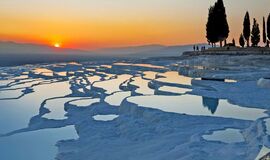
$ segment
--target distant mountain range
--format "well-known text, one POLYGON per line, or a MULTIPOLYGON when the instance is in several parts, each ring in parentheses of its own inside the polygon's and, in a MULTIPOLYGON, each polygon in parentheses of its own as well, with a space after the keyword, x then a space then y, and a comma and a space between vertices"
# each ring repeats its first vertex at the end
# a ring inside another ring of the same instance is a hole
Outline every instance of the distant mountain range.
POLYGON ((96 50, 97 53, 102 53, 102 54, 118 56, 129 57, 138 57, 136 58, 145 57, 155 57, 174 56, 179 56, 183 53, 181 52, 192 50, 193 46, 194 45, 177 46, 173 46, 155 45, 146 45, 142 46, 136 46, 117 48, 111 48, 96 50))
POLYGON ((0 42, 0 54, 39 54, 63 54, 89 54, 89 52, 87 51, 79 50, 75 49, 59 48, 52 47, 44 45, 34 44, 27 44, 12 42, 0 42))
MULTIPOLYGON (((86 61, 95 59, 118 58, 137 58, 160 57, 175 56, 179 56, 185 51, 190 51, 193 49, 193 45, 166 46, 160 45, 153 45, 135 46, 115 48, 107 48, 89 51, 83 50, 63 48, 57 48, 44 45, 30 44, 24 44, 12 42, 0 42, 0 66, 14 65, 18 65, 30 63, 49 63, 53 62, 74 61, 86 61)), ((199 44, 200 47, 206 44, 199 44)))

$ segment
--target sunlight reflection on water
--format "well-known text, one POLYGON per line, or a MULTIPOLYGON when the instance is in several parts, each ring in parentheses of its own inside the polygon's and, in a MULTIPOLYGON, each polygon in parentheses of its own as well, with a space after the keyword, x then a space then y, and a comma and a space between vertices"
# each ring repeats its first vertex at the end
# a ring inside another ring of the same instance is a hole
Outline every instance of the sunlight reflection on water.
POLYGON ((241 135, 240 130, 236 129, 224 129, 226 130, 215 131, 210 135, 203 135, 203 137, 205 140, 212 141, 220 141, 226 143, 236 143, 243 142, 245 141, 242 134, 241 135))
POLYGON ((158 96, 155 95, 151 96, 140 96, 132 97, 128 98, 128 101, 139 105, 140 106, 152 108, 159 109, 166 112, 171 112, 183 114, 194 115, 212 116, 219 117, 231 118, 247 120, 255 120, 262 117, 266 117, 267 115, 263 109, 251 108, 242 107, 228 103, 226 100, 211 99, 203 99, 199 96, 188 95, 178 96, 158 96), (204 108, 203 103, 205 106, 204 108))

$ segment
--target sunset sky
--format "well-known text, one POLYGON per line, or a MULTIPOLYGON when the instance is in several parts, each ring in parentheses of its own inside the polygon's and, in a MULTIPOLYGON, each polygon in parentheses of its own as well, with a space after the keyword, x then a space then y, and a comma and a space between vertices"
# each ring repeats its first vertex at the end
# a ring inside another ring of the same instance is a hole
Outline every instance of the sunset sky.
MULTIPOLYGON (((137 45, 155 44, 174 45, 206 42, 205 37, 205 26, 207 18, 209 6, 213 4, 216 0, 0 0, 0 19, 1 23, 0 32, 0 40, 7 41, 13 41, 27 43, 36 43, 48 45, 54 45, 57 43, 64 47, 70 48, 91 49, 107 47, 113 47, 137 45)), ((228 20, 231 32, 229 42, 234 36, 238 43, 238 38, 242 30, 242 23, 245 12, 249 10, 251 18, 256 17, 261 25, 263 16, 267 16, 270 12, 270 0, 223 0, 227 9, 228 20)))

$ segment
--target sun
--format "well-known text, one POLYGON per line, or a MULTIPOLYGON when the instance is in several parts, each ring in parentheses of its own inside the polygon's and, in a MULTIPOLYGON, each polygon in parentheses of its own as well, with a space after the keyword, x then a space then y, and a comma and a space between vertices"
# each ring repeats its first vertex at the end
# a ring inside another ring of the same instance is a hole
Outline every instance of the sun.
POLYGON ((56 48, 60 48, 61 47, 60 43, 55 43, 54 46, 56 48))

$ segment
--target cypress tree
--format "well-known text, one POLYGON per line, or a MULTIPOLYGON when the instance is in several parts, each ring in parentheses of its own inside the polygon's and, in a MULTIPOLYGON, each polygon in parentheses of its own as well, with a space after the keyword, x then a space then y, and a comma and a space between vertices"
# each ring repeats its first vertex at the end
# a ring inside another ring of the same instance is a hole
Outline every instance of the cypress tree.
POLYGON ((254 17, 254 19, 253 26, 251 34, 251 38, 252 46, 258 46, 258 44, 260 41, 260 32, 259 25, 256 20, 254 17))
POLYGON ((249 12, 246 12, 245 19, 244 17, 243 30, 243 35, 245 39, 247 42, 247 47, 251 46, 249 45, 250 33, 251 32, 250 29, 250 21, 249 12))
POLYGON ((218 33, 218 38, 220 42, 220 47, 222 47, 222 42, 226 40, 228 38, 230 30, 229 32, 229 26, 227 20, 226 9, 224 5, 223 0, 218 0, 215 5, 214 8, 215 8, 214 10, 216 17, 216 21, 215 21, 217 33, 218 33))
POLYGON ((270 15, 269 13, 267 20, 267 33, 268 43, 266 44, 269 44, 270 36, 270 15))
POLYGON ((214 10, 215 10, 213 6, 212 5, 209 9, 208 22, 207 20, 206 29, 206 37, 209 43, 213 44, 212 45, 218 42, 218 39, 217 30, 215 29, 216 25, 215 27, 215 22, 216 16, 214 10))
POLYGON ((224 6, 223 0, 218 0, 215 4, 215 5, 210 7, 209 10, 208 21, 206 25, 206 29, 207 35, 206 35, 208 42, 213 43, 211 44, 215 43, 214 44, 219 41, 220 43, 220 47, 222 47, 222 42, 226 40, 229 34, 229 26, 227 20, 226 10, 224 6))
POLYGON ((266 45, 267 41, 266 28, 265 24, 266 26, 265 21, 265 17, 263 17, 263 43, 265 43, 266 45))
POLYGON ((241 34, 239 39, 239 43, 241 47, 244 47, 245 45, 245 40, 243 34, 241 34))

